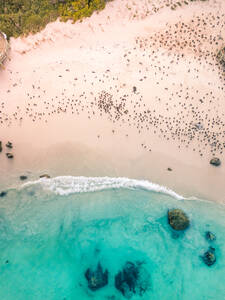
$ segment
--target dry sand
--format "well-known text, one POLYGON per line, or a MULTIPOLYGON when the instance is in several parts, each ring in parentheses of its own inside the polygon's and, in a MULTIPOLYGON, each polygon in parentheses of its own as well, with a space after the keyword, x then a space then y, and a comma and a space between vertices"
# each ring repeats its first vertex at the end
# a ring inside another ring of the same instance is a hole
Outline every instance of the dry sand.
POLYGON ((186 196, 194 196, 215 201, 225 202, 225 136, 224 75, 215 58, 218 49, 225 43, 225 4, 223 0, 196 1, 185 5, 181 0, 182 6, 174 10, 165 5, 176 1, 116 0, 108 3, 104 11, 76 24, 55 22, 50 24, 41 32, 32 36, 11 40, 11 53, 4 70, 0 71, 0 138, 4 145, 10 140, 13 144, 13 149, 4 148, 0 154, 1 176, 1 187, 19 182, 19 175, 28 175, 29 179, 36 179, 40 174, 47 173, 51 175, 122 176, 145 179, 165 185, 186 196), (214 156, 220 157, 222 164, 219 168, 211 166, 208 161, 214 156), (7 159, 5 152, 14 153, 14 159, 7 159))

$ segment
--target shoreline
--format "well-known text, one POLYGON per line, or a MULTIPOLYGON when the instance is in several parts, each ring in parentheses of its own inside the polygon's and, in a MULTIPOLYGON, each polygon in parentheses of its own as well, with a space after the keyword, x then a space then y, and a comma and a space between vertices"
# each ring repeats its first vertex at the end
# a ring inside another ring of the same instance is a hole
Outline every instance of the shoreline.
MULTIPOLYGON (((14 182, 21 183, 18 176, 27 175, 31 179, 47 172, 52 177, 63 175, 80 176, 99 176, 126 177, 147 180, 167 187, 186 197, 195 196, 202 199, 225 203, 225 189, 224 185, 225 171, 225 153, 222 148, 224 140, 223 134, 225 109, 223 104, 224 94, 220 71, 212 57, 204 58, 208 51, 216 51, 216 47, 204 40, 197 48, 193 45, 184 49, 180 49, 180 44, 191 38, 183 33, 177 37, 178 42, 171 52, 166 41, 174 43, 172 37, 177 23, 182 28, 181 21, 191 29, 192 20, 199 22, 202 13, 209 18, 220 9, 225 9, 224 2, 211 0, 206 3, 193 3, 190 7, 180 8, 175 11, 165 8, 160 12, 126 24, 125 20, 129 19, 128 11, 118 8, 120 4, 124 6, 124 1, 116 0, 107 4, 105 10, 77 24, 55 22, 49 25, 41 32, 35 35, 11 41, 11 60, 6 62, 5 69, 0 72, 0 108, 2 114, 0 132, 0 138, 4 146, 0 159, 2 171, 0 188, 14 182), (218 156, 222 162, 220 167, 213 167, 208 163, 213 156, 218 156), (15 157, 11 160, 6 158, 6 151, 12 152, 15 157), (6 149, 5 144, 10 140, 13 144, 13 149, 6 149), (189 137, 190 129, 193 137, 189 137), (211 145, 215 140, 216 146, 211 145), (117 21, 118 13, 121 17, 117 21)), ((221 27, 206 27, 202 25, 198 27, 206 35, 208 31, 216 36, 221 32, 221 27)), ((218 39, 218 46, 223 42, 218 39)))

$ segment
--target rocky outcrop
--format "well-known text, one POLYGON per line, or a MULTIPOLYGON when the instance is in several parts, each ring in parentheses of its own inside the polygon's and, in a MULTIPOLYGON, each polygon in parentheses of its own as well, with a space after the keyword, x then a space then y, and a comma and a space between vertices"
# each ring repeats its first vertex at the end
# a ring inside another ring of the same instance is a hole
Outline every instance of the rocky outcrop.
POLYGON ((6 147, 12 149, 13 147, 12 143, 8 141, 8 144, 7 142, 6 147))
POLYGON ((216 248, 210 247, 209 248, 204 254, 202 257, 203 261, 207 266, 211 266, 216 262, 215 249, 216 248))
POLYGON ((168 222, 173 229, 178 231, 187 229, 189 227, 190 223, 189 219, 185 213, 180 209, 173 209, 168 211, 168 222))
POLYGON ((220 166, 221 164, 221 162, 219 158, 215 157, 210 160, 210 164, 216 166, 220 166))
POLYGON ((94 271, 89 268, 86 270, 85 275, 86 280, 87 278, 88 283, 88 287, 93 291, 95 291, 101 288, 102 288, 108 284, 108 270, 103 271, 102 267, 100 263, 98 263, 98 265, 96 269, 94 271))
POLYGON ((7 158, 12 159, 14 157, 12 153, 6 153, 7 158))
POLYGON ((43 174, 38 177, 42 178, 50 178, 50 175, 46 174, 43 174))

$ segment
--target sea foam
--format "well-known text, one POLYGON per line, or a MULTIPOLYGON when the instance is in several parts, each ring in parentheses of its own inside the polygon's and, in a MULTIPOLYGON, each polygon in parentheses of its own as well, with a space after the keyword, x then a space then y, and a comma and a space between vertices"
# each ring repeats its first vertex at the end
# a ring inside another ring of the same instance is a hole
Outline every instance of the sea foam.
POLYGON ((184 199, 184 197, 178 194, 172 190, 164 186, 145 180, 130 179, 125 177, 120 177, 116 178, 110 177, 88 177, 80 176, 76 177, 72 176, 58 176, 60 177, 48 178, 42 178, 38 180, 34 181, 30 181, 22 185, 22 188, 32 185, 41 185, 44 189, 52 192, 59 195, 67 195, 75 193, 79 193, 99 191, 104 190, 116 188, 116 189, 123 188, 130 189, 134 189, 138 188, 165 194, 169 195, 179 200, 184 199))

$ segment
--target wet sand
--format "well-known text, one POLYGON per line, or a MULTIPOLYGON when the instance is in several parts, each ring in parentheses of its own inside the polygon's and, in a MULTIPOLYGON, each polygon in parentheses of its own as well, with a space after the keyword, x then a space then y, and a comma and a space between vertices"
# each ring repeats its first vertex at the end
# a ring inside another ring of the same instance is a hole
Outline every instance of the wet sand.
POLYGON ((225 202, 225 190, 224 181, 225 175, 224 160, 225 140, 224 73, 216 58, 217 51, 224 45, 225 33, 224 27, 225 5, 223 1, 196 2, 181 6, 174 11, 166 5, 166 1, 160 1, 162 8, 155 9, 154 2, 116 0, 107 4, 105 10, 80 23, 73 24, 56 22, 48 25, 46 29, 36 35, 11 41, 10 59, 0 73, 0 139, 3 143, 3 150, 0 154, 1 174, 1 186, 19 183, 19 175, 28 175, 28 179, 35 179, 44 172, 50 175, 121 176, 149 180, 166 186, 187 197, 194 196, 214 201, 225 202), (219 157, 223 164, 219 167, 213 167, 208 163, 213 156, 219 157), (13 149, 6 149, 5 144, 10 140, 13 144, 13 149), (6 152, 13 153, 14 158, 9 160, 6 156, 6 152))

